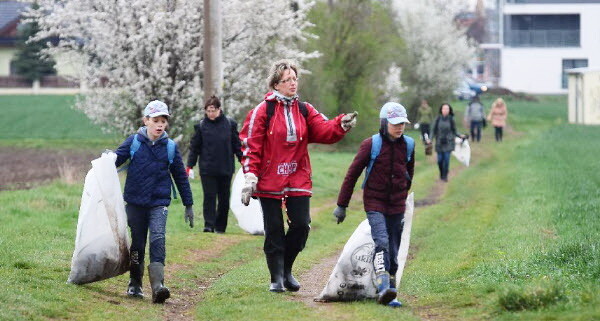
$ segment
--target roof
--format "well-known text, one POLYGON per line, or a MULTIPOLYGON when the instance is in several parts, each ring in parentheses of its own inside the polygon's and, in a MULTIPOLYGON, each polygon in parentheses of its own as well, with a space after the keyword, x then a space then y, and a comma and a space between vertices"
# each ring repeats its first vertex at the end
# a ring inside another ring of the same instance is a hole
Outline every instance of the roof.
POLYGON ((596 72, 600 71, 600 67, 582 67, 580 68, 575 68, 564 70, 569 74, 583 74, 589 72, 596 72))
POLYGON ((26 3, 17 1, 0 1, 0 30, 4 29, 8 25, 15 21, 15 20, 19 19, 20 13, 26 8, 30 6, 30 3, 26 3))

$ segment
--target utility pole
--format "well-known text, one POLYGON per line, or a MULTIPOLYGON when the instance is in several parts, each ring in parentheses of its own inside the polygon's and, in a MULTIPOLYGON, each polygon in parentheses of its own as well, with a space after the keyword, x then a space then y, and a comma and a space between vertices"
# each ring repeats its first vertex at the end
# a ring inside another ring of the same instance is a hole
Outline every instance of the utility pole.
POLYGON ((205 99, 208 99, 210 96, 215 95, 222 99, 223 78, 222 61, 222 18, 220 0, 204 0, 204 46, 203 51, 204 73, 203 85, 205 99))

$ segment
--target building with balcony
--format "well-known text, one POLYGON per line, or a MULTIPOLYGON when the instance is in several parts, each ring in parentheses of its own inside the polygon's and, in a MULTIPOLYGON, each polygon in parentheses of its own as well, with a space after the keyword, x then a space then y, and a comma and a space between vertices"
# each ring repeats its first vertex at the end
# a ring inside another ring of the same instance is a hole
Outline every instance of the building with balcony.
POLYGON ((492 19, 499 23, 497 40, 482 45, 486 50, 497 51, 499 62, 498 85, 517 91, 542 94, 558 94, 567 93, 567 69, 594 66, 600 66, 600 9, 600 0, 499 0, 495 2, 499 19, 492 19))

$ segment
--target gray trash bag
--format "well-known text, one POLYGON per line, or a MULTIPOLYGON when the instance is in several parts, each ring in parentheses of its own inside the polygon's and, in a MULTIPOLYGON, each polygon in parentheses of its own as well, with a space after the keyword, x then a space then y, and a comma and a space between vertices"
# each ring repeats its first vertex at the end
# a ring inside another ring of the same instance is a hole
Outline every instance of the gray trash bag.
MULTIPOLYGON (((372 299, 377 297, 376 293, 375 276, 373 264, 373 260, 375 245, 371 235, 371 229, 367 220, 361 222, 344 247, 341 254, 327 283, 321 293, 315 300, 320 301, 353 301, 367 299, 372 299)), ((404 227, 401 239, 401 244, 398 255, 398 261, 399 267, 396 276, 398 289, 399 286, 408 252, 414 207, 414 193, 411 193, 406 200, 406 207, 404 219, 404 227)))
POLYGON ((108 153, 93 161, 92 168, 86 176, 79 214, 75 244, 75 249, 73 254, 70 274, 67 283, 84 284, 106 279, 123 274, 129 270, 129 252, 130 242, 127 232, 127 219, 120 184, 115 165, 116 154, 108 153))

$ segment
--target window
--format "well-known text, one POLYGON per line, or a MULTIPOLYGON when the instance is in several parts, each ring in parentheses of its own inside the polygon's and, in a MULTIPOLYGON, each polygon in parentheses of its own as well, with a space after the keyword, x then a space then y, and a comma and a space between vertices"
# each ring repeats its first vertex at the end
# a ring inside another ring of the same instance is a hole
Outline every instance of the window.
POLYGON ((567 74, 565 70, 569 69, 576 68, 588 67, 588 59, 563 59, 562 62, 562 88, 565 89, 568 87, 568 79, 567 74))
POLYGON ((580 47, 580 15, 576 14, 566 14, 564 15, 511 15, 505 17, 505 45, 513 47, 580 47))

